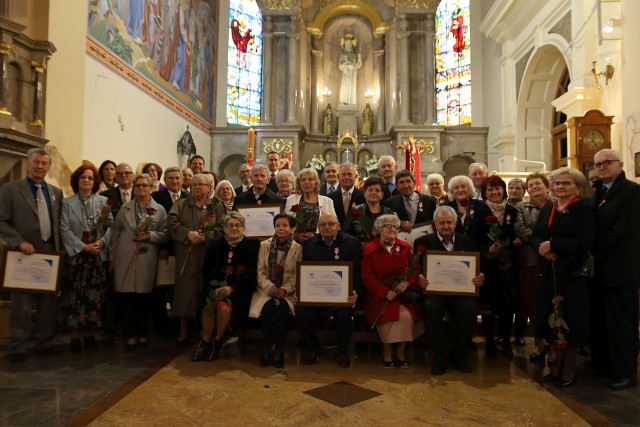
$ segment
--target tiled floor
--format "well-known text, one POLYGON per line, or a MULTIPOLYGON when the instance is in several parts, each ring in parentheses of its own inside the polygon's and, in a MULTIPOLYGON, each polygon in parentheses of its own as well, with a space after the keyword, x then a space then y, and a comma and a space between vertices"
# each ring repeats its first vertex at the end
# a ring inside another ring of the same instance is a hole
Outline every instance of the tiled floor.
POLYGON ((528 362, 529 347, 517 349, 513 363, 502 358, 485 360, 481 344, 470 359, 474 372, 467 375, 452 371, 438 378, 429 374, 430 361, 424 350, 416 348, 412 351, 413 366, 409 369, 390 371, 381 368, 379 351, 366 345, 354 347, 352 368, 339 368, 333 359, 334 349, 328 348, 316 366, 300 365, 300 351, 293 342, 288 344, 285 370, 257 367, 258 345, 249 343, 242 354, 236 344, 225 345, 221 359, 210 363, 193 363, 188 360, 192 350, 176 351, 172 341, 153 340, 150 349, 127 352, 119 345, 103 345, 100 350, 77 355, 69 353, 66 336, 59 339, 62 354, 48 356, 31 354, 24 364, 11 364, 6 357, 0 358, 0 425, 84 425, 94 421, 99 425, 169 425, 198 424, 203 425, 258 424, 308 424, 309 420, 297 413, 286 419, 270 418, 269 408, 278 402, 278 393, 286 393, 290 402, 313 413, 331 414, 322 424, 342 424, 361 425, 380 408, 408 405, 402 412, 403 416, 419 409, 411 418, 405 419, 389 410, 365 423, 372 425, 394 425, 393 419, 410 424, 423 425, 547 425, 640 425, 640 388, 614 392, 605 387, 608 378, 592 375, 585 369, 581 370, 577 384, 567 390, 542 384, 543 369, 528 362), (214 401, 245 414, 240 418, 218 419, 206 411, 216 407, 214 401), (258 396, 259 390, 267 397, 254 419, 251 414, 256 402, 235 399, 251 387, 256 387, 249 396, 258 396), (204 405, 193 402, 193 395, 213 400, 204 405), (162 422, 148 413, 176 417, 162 422), (556 404, 557 416, 544 412, 556 404), (213 383, 222 388, 213 394, 213 383), (152 393, 156 398, 143 405, 152 393))

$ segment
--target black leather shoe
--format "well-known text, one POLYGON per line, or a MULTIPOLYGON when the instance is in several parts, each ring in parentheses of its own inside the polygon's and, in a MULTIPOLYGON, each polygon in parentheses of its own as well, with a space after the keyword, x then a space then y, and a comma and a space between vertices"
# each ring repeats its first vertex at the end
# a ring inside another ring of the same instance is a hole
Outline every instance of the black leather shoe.
POLYGON ((536 363, 540 361, 544 362, 544 358, 545 356, 544 352, 540 353, 538 351, 534 351, 534 352, 530 354, 529 359, 531 363, 536 363))
POLYGON ((434 375, 443 375, 446 371, 446 365, 442 363, 436 363, 432 366, 431 370, 431 374, 434 375))
POLYGON ((525 341, 524 337, 520 336, 517 336, 514 342, 515 345, 521 347, 525 346, 526 345, 526 341, 525 341))
POLYGON ((503 350, 503 354, 507 359, 512 360, 514 356, 513 350, 511 346, 508 342, 504 341, 503 342, 502 346, 503 350))
POLYGON ((609 384, 609 388, 616 390, 620 390, 628 388, 634 387, 638 384, 636 379, 626 378, 617 378, 610 382, 609 384))
POLYGON ((351 363, 350 364, 350 359, 348 354, 340 354, 338 360, 338 365, 341 367, 346 368, 350 367, 351 363))
POLYGON ((497 352, 496 347, 494 342, 487 341, 485 344, 485 353, 486 357, 491 358, 496 358, 497 356, 497 352))
POLYGON ((577 379, 577 375, 576 375, 570 380, 564 380, 560 378, 558 379, 557 384, 560 387, 567 387, 571 386, 575 383, 577 379))
POLYGON ((26 358, 26 354, 24 353, 11 353, 9 356, 11 362, 14 363, 21 363, 25 362, 26 358))
POLYGON ((282 351, 280 350, 281 351, 276 351, 274 355, 274 367, 279 368, 283 368, 284 366, 284 355, 282 351))
POLYGON ((198 362, 203 360, 208 357, 211 351, 212 345, 211 347, 211 342, 207 342, 203 340, 201 340, 198 345, 195 352, 191 357, 191 362, 198 362))
POLYGON ((269 366, 271 358, 271 352, 269 351, 264 351, 262 355, 259 362, 259 366, 261 367, 265 367, 269 366))
POLYGON ((454 366, 459 372, 466 373, 471 373, 472 371, 471 367, 465 362, 456 362, 455 364, 454 362, 454 366))
POLYGON ((310 351, 306 356, 303 361, 303 365, 309 365, 317 363, 320 352, 318 351, 310 351))

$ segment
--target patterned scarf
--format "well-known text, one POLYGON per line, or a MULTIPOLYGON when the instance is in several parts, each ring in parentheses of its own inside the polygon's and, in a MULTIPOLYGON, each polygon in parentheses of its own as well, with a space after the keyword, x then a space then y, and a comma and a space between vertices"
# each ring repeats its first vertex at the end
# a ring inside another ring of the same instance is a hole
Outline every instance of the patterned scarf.
POLYGON ((224 236, 227 243, 231 248, 235 248, 243 239, 244 237, 244 235, 241 236, 237 239, 233 240, 229 239, 226 235, 224 236))
POLYGON ((485 202, 492 212, 493 214, 497 219, 499 224, 502 224, 505 212, 507 202, 505 201, 502 202, 497 204, 486 200, 485 202))
POLYGON ((293 235, 289 236, 289 237, 285 242, 280 242, 278 238, 275 234, 270 245, 268 262, 269 278, 275 284, 277 280, 277 269, 276 267, 278 263, 283 265, 293 241, 293 235), (277 261, 278 251, 282 251, 284 252, 280 262, 277 261))

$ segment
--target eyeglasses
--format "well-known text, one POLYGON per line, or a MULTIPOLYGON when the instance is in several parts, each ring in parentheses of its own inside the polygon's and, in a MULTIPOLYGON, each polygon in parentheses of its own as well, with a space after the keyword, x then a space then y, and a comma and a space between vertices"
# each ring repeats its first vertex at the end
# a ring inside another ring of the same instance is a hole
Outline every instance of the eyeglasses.
POLYGON ((131 171, 128 171, 124 172, 116 172, 116 175, 119 176, 127 176, 133 174, 133 172, 131 171))
POLYGON ((148 184, 135 184, 134 187, 137 188, 146 188, 151 186, 148 184))
POLYGON ((94 181, 94 177, 90 176, 81 176, 80 175, 79 180, 94 181))
POLYGON ((620 162, 620 160, 602 160, 604 161, 594 163, 594 167, 597 168, 604 167, 608 167, 614 162, 620 162))
POLYGON ((382 224, 382 227, 392 230, 396 230, 399 228, 396 225, 392 224, 382 224))
POLYGON ((574 182, 570 181, 556 181, 555 180, 554 185, 559 186, 569 186, 575 184, 574 182))
POLYGON ((240 224, 228 224, 227 223, 226 228, 233 229, 239 229, 244 228, 244 226, 240 224))
POLYGON ((325 223, 318 223, 318 227, 320 228, 327 227, 332 227, 339 224, 337 223, 339 222, 327 222, 325 223))

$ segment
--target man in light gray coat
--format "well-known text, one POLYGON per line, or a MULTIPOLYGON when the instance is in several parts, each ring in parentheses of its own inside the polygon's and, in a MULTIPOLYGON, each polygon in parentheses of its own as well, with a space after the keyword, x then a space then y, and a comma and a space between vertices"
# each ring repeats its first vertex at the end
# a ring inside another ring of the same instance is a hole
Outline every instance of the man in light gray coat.
MULTIPOLYGON (((0 237, 6 242, 8 249, 17 249, 30 256, 37 250, 60 250, 59 219, 63 193, 59 188, 44 182, 50 166, 50 157, 44 149, 35 148, 28 151, 27 166, 27 179, 5 184, 0 189, 0 237)), ((52 294, 27 293, 15 291, 11 293, 10 325, 12 336, 9 345, 10 360, 16 364, 25 361, 28 341, 32 334, 32 326, 31 315, 33 304, 37 305, 34 334, 37 342, 35 348, 37 352, 51 354, 57 352, 50 343, 54 335, 57 315, 57 303, 56 296, 52 294)))

